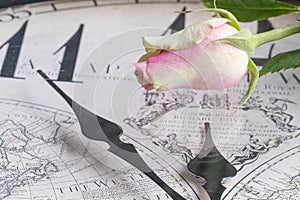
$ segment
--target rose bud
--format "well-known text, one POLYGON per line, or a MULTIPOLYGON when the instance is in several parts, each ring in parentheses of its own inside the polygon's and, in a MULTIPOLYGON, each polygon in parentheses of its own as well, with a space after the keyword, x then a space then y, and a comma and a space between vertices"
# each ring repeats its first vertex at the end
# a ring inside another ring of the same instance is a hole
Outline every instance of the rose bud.
POLYGON ((199 22, 178 32, 168 36, 152 37, 143 37, 143 43, 146 49, 147 54, 142 57, 135 65, 136 69, 135 74, 140 84, 147 90, 155 89, 159 91, 170 89, 188 88, 201 90, 214 89, 221 89, 231 87, 239 84, 248 72, 248 68, 249 56, 247 52, 227 41, 221 39, 226 38, 234 34, 238 33, 238 30, 230 24, 230 20, 225 18, 212 18, 205 21, 199 22))

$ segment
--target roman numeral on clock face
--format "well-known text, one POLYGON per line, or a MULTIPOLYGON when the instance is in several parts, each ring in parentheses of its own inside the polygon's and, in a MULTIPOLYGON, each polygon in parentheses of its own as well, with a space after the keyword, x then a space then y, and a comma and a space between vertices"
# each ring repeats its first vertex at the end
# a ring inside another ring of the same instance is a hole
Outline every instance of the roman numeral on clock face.
MULTIPOLYGON (((81 42, 82 36, 84 29, 84 25, 80 24, 76 32, 60 47, 54 52, 52 56, 54 56, 63 51, 62 61, 59 62, 60 66, 57 78, 53 81, 74 82, 74 73, 81 42)), ((3 59, 0 58, 0 64, 2 59, 3 62, 0 73, 0 77, 19 79, 26 79, 21 77, 16 77, 15 73, 17 68, 20 55, 23 44, 23 42, 28 24, 27 20, 16 33, 9 39, 5 43, 0 46, 0 51, 6 51, 3 59)), ((185 27, 185 15, 181 13, 161 35, 166 35, 170 30, 172 34, 173 33, 182 29, 185 27)), ((30 59, 29 63, 33 66, 32 62, 30 59)), ((182 10, 186 10, 185 6, 182 10)))
MULTIPOLYGON (((84 24, 81 24, 76 32, 71 37, 67 42, 55 51, 53 55, 55 55, 64 49, 64 52, 58 76, 57 81, 73 82, 73 79, 75 67, 79 50, 82 33, 84 28, 84 24)), ((16 78, 23 79, 25 78, 15 77, 15 73, 17 66, 25 34, 28 22, 26 21, 21 27, 10 39, 0 46, 0 50, 6 50, 6 52, 0 73, 0 77, 11 78, 16 78)))
POLYGON ((14 76, 20 54, 21 49, 24 37, 28 22, 26 21, 18 31, 7 41, 2 45, 0 46, 0 50, 7 46, 7 50, 6 53, 0 74, 0 77, 14 78, 18 78, 14 76))

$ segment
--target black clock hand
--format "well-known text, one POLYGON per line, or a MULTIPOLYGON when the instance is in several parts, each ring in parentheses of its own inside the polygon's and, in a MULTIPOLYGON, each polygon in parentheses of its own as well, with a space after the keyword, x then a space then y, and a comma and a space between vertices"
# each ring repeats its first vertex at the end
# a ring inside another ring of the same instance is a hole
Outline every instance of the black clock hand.
POLYGON ((220 153, 215 146, 212 139, 210 125, 209 123, 205 123, 205 129, 206 137, 204 143, 204 145, 201 150, 197 157, 190 161, 187 166, 190 171, 195 175, 203 177, 206 181, 203 187, 207 192, 212 200, 220 200, 223 193, 226 188, 221 184, 222 179, 226 177, 231 177, 236 175, 237 171, 220 153))
POLYGON ((122 128, 116 124, 105 119, 87 110, 81 106, 73 100, 67 95, 42 71, 38 70, 37 72, 60 94, 71 107, 76 115, 78 119, 81 129, 82 133, 88 138, 99 141, 103 141, 109 144, 109 149, 107 150, 118 156, 134 166, 141 171, 155 182, 171 197, 176 200, 183 200, 185 199, 170 187, 154 173, 154 172, 145 162, 138 153, 134 146, 128 143, 124 143, 119 139, 123 132, 122 128))

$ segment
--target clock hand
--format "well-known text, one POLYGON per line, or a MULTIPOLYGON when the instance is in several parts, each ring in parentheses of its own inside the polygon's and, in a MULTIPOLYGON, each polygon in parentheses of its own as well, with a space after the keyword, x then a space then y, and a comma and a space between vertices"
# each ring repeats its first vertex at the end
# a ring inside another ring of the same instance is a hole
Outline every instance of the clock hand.
POLYGON ((220 200, 223 193, 226 188, 221 184, 222 179, 226 177, 231 177, 236 175, 237 171, 220 153, 215 146, 213 142, 211 134, 210 123, 204 123, 205 127, 206 139, 205 137, 204 145, 201 150, 197 157, 190 161, 187 166, 190 171, 197 176, 203 177, 206 181, 203 187, 207 192, 212 200, 220 200))
POLYGON ((156 183, 171 197, 176 200, 186 200, 170 187, 154 173, 154 172, 145 162, 138 153, 134 146, 128 143, 124 143, 119 139, 123 132, 122 128, 116 124, 101 117, 87 110, 81 106, 73 100, 58 87, 42 70, 36 71, 60 94, 71 107, 76 115, 78 119, 81 129, 82 133, 88 138, 99 141, 103 141, 109 144, 109 151, 114 154, 131 164, 141 171, 150 178, 156 183))

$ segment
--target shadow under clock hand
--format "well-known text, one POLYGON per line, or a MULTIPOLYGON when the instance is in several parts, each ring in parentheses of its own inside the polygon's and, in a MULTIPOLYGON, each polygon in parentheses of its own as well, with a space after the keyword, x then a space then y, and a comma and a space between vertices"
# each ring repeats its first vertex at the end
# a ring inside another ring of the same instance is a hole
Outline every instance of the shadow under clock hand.
POLYGON ((122 128, 116 124, 101 117, 87 110, 74 101, 67 95, 42 71, 38 70, 37 72, 64 98, 71 107, 76 115, 78 119, 83 135, 90 139, 99 141, 103 141, 110 145, 108 151, 118 156, 134 166, 141 171, 150 178, 156 183, 171 197, 176 200, 184 200, 184 198, 175 191, 156 175, 154 172, 146 163, 138 153, 134 146, 132 144, 121 142, 120 137, 123 132, 122 128))
POLYGON ((192 160, 188 163, 188 167, 189 171, 193 173, 194 175, 203 177, 206 181, 203 187, 207 192, 212 200, 220 200, 223 193, 226 188, 221 184, 222 179, 226 177, 231 177, 236 175, 237 171, 220 153, 215 146, 212 139, 211 134, 210 124, 205 122, 205 138, 204 145, 201 150, 199 154, 192 160))

